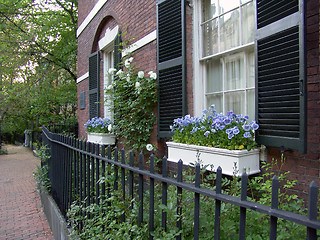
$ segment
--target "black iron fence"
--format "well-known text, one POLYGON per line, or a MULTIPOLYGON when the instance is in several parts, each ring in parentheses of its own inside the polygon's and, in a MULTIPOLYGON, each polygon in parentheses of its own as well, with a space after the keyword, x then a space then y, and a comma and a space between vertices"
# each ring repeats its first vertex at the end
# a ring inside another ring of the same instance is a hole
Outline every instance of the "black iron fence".
MULTIPOLYGON (((212 239, 220 239, 220 231, 222 203, 228 203, 240 208, 239 223, 239 239, 246 239, 246 215, 248 211, 254 211, 262 213, 270 218, 270 239, 276 239, 277 233, 278 220, 282 219, 302 225, 307 228, 307 239, 317 239, 317 232, 320 228, 320 222, 317 218, 318 212, 317 206, 318 196, 318 188, 313 181, 310 185, 308 211, 307 216, 278 209, 278 201, 279 183, 277 177, 272 178, 272 199, 271 207, 247 200, 247 190, 248 178, 245 173, 241 179, 241 197, 230 196, 222 193, 222 177, 221 168, 218 169, 215 181, 216 185, 215 191, 200 187, 200 165, 195 166, 195 184, 184 182, 182 178, 182 160, 178 164, 177 178, 168 177, 166 157, 162 162, 162 174, 155 173, 154 158, 151 154, 149 171, 143 168, 143 155, 139 154, 139 167, 134 166, 133 152, 129 153, 129 165, 124 150, 120 150, 120 158, 117 148, 114 148, 112 157, 110 145, 108 148, 69 137, 50 132, 47 128, 43 128, 43 143, 48 146, 51 152, 51 157, 48 161, 52 195, 61 211, 65 216, 73 201, 78 200, 84 200, 87 206, 93 203, 99 203, 100 196, 108 196, 113 189, 122 191, 123 200, 126 196, 137 197, 139 202, 138 225, 142 225, 144 221, 144 199, 148 197, 149 216, 147 216, 150 234, 155 228, 154 214, 155 192, 155 181, 160 182, 162 187, 161 203, 167 206, 168 198, 167 193, 169 184, 177 188, 177 215, 181 214, 180 196, 183 191, 189 191, 194 193, 193 234, 193 239, 199 239, 200 221, 200 195, 205 196, 215 201, 214 228, 212 232, 212 239), (115 174, 113 186, 97 182, 102 178, 107 178, 111 168, 115 174), (148 196, 145 196, 145 182, 146 178, 148 183, 148 196)), ((167 226, 167 211, 161 211, 161 225, 165 230, 167 226)), ((177 217, 177 227, 181 230, 183 218, 177 217)), ((180 234, 176 239, 181 239, 180 234)))
POLYGON ((55 122, 50 123, 47 127, 50 132, 57 133, 65 135, 76 138, 78 137, 78 121, 68 120, 67 121, 63 121, 55 122))

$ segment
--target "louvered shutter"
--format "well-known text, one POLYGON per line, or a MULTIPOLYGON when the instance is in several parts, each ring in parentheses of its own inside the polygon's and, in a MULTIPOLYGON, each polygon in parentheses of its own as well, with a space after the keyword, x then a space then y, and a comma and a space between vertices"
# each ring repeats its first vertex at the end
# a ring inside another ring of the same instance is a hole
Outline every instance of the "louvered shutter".
POLYGON ((185 0, 163 0, 161 1, 157 1, 157 39, 158 43, 157 47, 158 75, 158 81, 159 85, 158 92, 158 137, 171 137, 170 126, 175 118, 181 117, 187 113, 186 94, 186 67, 185 50, 186 46, 185 39, 186 28, 185 23, 185 0))
POLYGON ((302 154, 306 149, 305 137, 306 109, 306 87, 305 52, 305 13, 303 1, 293 0, 257 0, 257 32, 256 37, 257 81, 256 85, 257 95, 257 118, 260 128, 257 134, 257 141, 262 144, 269 146, 281 147, 299 150, 302 154))
POLYGON ((99 51, 97 51, 89 56, 89 117, 90 119, 94 117, 99 117, 99 88, 100 68, 100 56, 99 51))
POLYGON ((115 67, 118 71, 120 69, 120 65, 122 56, 122 51, 121 53, 122 48, 121 43, 121 33, 119 32, 114 41, 114 69, 115 67))

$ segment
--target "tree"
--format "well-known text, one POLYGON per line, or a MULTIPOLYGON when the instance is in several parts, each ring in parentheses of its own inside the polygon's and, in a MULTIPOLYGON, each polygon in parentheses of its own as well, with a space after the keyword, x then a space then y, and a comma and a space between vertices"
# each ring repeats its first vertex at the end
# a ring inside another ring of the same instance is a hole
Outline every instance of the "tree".
POLYGON ((0 5, 0 107, 0 118, 3 122, 2 127, 3 131, 12 133, 17 132, 21 133, 32 125, 45 124, 50 121, 70 118, 75 116, 77 98, 76 87, 76 67, 77 45, 76 33, 77 25, 77 0, 1 0, 0 5))

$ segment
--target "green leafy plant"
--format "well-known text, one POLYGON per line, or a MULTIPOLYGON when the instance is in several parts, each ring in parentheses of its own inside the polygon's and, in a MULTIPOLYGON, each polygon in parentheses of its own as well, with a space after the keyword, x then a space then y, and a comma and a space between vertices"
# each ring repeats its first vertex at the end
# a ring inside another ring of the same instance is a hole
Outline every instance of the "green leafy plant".
POLYGON ((113 122, 108 118, 95 117, 87 121, 84 125, 87 130, 87 132, 94 133, 112 133, 113 131, 113 122))
POLYGON ((9 152, 5 149, 1 148, 0 151, 0 155, 7 155, 8 153, 9 152))
POLYGON ((171 128, 174 133, 172 139, 174 142, 213 147, 222 148, 232 150, 240 150, 245 149, 249 151, 257 147, 257 145, 254 139, 255 130, 259 129, 259 125, 254 121, 248 123, 249 116, 237 115, 230 111, 225 115, 217 113, 213 104, 208 110, 203 110, 203 117, 191 117, 189 114, 182 118, 175 119, 171 128))
POLYGON ((156 82, 157 74, 151 71, 147 74, 142 71, 137 71, 133 64, 133 56, 125 59, 120 70, 112 69, 109 70, 110 77, 113 79, 112 83, 106 88, 106 92, 113 100, 112 107, 115 113, 115 131, 124 144, 134 150, 139 151, 144 151, 152 133, 156 119, 154 111, 155 111, 155 105, 157 101, 157 86, 156 82))
POLYGON ((47 163, 47 161, 50 157, 49 152, 48 154, 49 148, 50 147, 43 145, 39 147, 37 146, 39 145, 35 144, 33 145, 37 148, 35 151, 37 155, 40 159, 41 161, 41 165, 36 167, 36 169, 34 173, 33 174, 35 179, 38 184, 49 192, 51 191, 51 182, 48 175, 49 167, 47 163))
MULTIPOLYGON (((97 204, 86 205, 86 200, 82 203, 75 201, 68 213, 68 218, 73 230, 73 238, 78 239, 149 239, 148 227, 149 217, 149 190, 145 191, 143 206, 144 210, 144 220, 140 228, 137 222, 140 203, 135 197, 127 196, 122 199, 122 186, 119 186, 119 190, 109 189, 111 194, 97 204), (125 221, 121 220, 124 215, 125 221)), ((154 201, 154 230, 151 234, 155 240, 166 239, 175 239, 180 233, 183 239, 193 239, 194 215, 194 201, 195 193, 183 189, 182 194, 177 195, 177 188, 172 185, 168 186, 166 205, 162 204, 162 183, 156 181, 154 201), (167 213, 167 222, 166 229, 162 228, 162 212, 167 213), (178 229, 176 223, 177 219, 182 219, 182 230, 178 229), (177 211, 181 206, 181 214, 177 211), (179 198, 179 206, 176 202, 179 198)), ((307 212, 302 201, 295 195, 287 194, 297 181, 288 181, 287 172, 282 173, 281 168, 284 163, 284 159, 263 164, 264 173, 260 176, 249 179, 248 188, 248 200, 270 206, 271 200, 271 193, 272 177, 277 172, 281 187, 279 197, 279 209, 298 213, 303 215, 307 212), (275 173, 272 169, 278 169, 275 173)), ((221 202, 220 240, 238 239, 240 212, 240 207, 232 204, 221 202)), ((268 239, 270 231, 270 217, 265 214, 248 209, 246 219, 246 239, 268 239)), ((199 239, 213 239, 216 200, 200 194, 200 220, 199 239)), ((306 235, 305 227, 289 221, 278 219, 277 239, 303 239, 306 235)), ((241 197, 241 182, 239 177, 222 178, 222 193, 230 196, 241 197)), ((206 165, 201 170, 201 188, 206 188, 215 191, 216 173, 206 171, 206 165)), ((194 169, 190 168, 183 172, 183 181, 194 185, 194 169)), ((112 185, 115 180, 113 173, 107 177, 99 180, 98 182, 112 185)))

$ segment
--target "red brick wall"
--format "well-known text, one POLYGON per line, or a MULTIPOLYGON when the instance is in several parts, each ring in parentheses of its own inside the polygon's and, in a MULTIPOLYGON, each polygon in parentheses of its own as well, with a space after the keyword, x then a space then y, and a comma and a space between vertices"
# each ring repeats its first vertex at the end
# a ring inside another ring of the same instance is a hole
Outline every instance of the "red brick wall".
POLYGON ((187 97, 188 113, 192 116, 194 115, 193 108, 193 100, 194 102, 193 95, 193 22, 192 13, 193 9, 187 5, 186 6, 186 37, 187 35, 186 48, 187 68, 187 97))
MULTIPOLYGON (((320 185, 320 162, 319 158, 320 148, 320 129, 319 69, 319 0, 308 0, 307 5, 307 82, 307 154, 300 154, 296 151, 284 151, 285 161, 282 171, 290 171, 289 178, 293 180, 298 180, 297 184, 293 192, 305 197, 307 196, 308 187, 310 182, 314 180, 320 185)), ((106 23, 101 24, 106 16, 112 16, 118 25, 121 26, 123 33, 125 28, 127 29, 127 39, 134 37, 138 40, 146 35, 156 29, 156 1, 138 0, 131 1, 117 0, 109 0, 90 24, 79 37, 78 42, 78 77, 88 72, 88 56, 96 50, 95 45, 107 26, 106 23)), ((193 115, 193 48, 192 9, 187 5, 187 74, 188 112, 193 115)), ((133 56, 135 59, 134 63, 138 68, 147 72, 151 70, 156 72, 156 41, 153 42, 136 51, 133 56)), ((88 84, 86 80, 78 84, 78 94, 83 91, 86 91, 86 110, 79 110, 80 136, 85 136, 83 125, 88 120, 88 84)), ((159 148, 161 155, 166 153, 165 140, 157 143, 156 125, 152 137, 152 142, 156 144, 159 148)), ((279 148, 267 148, 269 162, 272 158, 280 160, 281 153, 279 148)), ((86 5, 88 1, 79 0, 79 10, 83 4, 87 6, 80 12, 87 12, 93 7, 91 4, 96 1, 91 1, 86 5)))
MULTIPOLYGON (((104 36, 106 28, 110 26, 112 28, 116 25, 118 25, 122 33, 126 33, 122 40, 124 41, 134 37, 136 41, 142 38, 156 29, 156 1, 140 0, 124 1, 126 0, 108 0, 99 12, 84 30, 78 38, 78 60, 77 64, 78 70, 78 78, 82 76, 88 72, 88 59, 89 55, 97 50, 97 44, 99 39, 104 36)), ((153 42, 136 51, 133 56, 135 58, 135 62, 134 62, 139 69, 147 72, 151 70, 156 72, 156 41, 153 42)), ((86 108, 83 110, 78 110, 79 132, 79 137, 85 137, 86 135, 83 124, 89 119, 88 96, 88 78, 78 84, 78 100, 79 98, 79 93, 86 90, 86 108)), ((79 23, 81 23, 85 17, 92 9, 97 1, 93 1, 79 0, 79 23)), ((100 90, 100 99, 103 99, 103 71, 101 67, 100 90)), ((103 113, 103 103, 100 107, 100 112, 103 113)))
MULTIPOLYGON (((320 107, 319 84, 319 26, 319 0, 311 0, 307 2, 307 37, 306 35, 307 42, 306 46, 307 54, 307 128, 307 154, 300 154, 295 151, 285 151, 284 155, 285 161, 282 170, 292 172, 288 175, 290 180, 297 180, 297 185, 292 192, 306 198, 307 196, 309 184, 314 180, 320 186, 320 162, 319 158, 320 148, 320 107)), ((270 162, 272 158, 280 160, 281 153, 279 149, 273 148, 268 148, 269 154, 268 158, 270 162)))
POLYGON ((78 0, 78 26, 80 26, 83 21, 99 0, 78 0))

